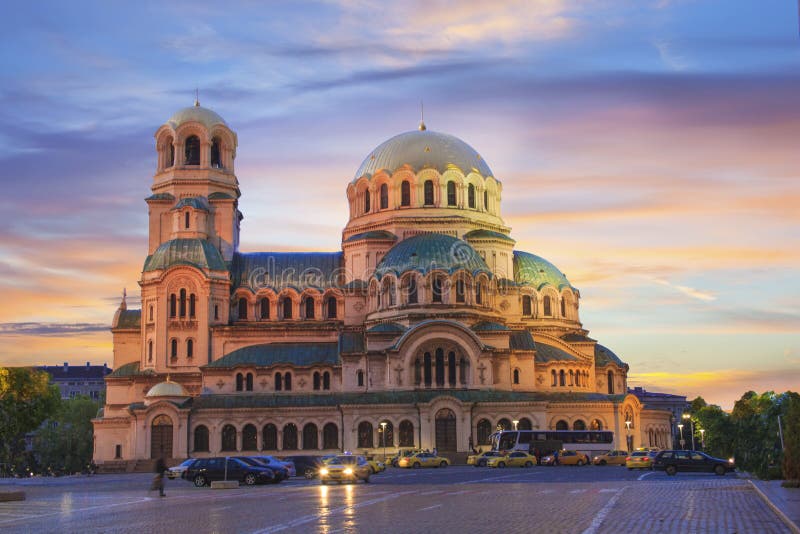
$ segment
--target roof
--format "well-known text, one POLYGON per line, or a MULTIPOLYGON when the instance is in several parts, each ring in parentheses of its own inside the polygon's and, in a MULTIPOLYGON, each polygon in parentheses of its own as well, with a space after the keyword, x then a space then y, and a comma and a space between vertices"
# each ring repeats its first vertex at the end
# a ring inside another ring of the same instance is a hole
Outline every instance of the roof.
POLYGON ((356 234, 348 238, 344 241, 345 243, 350 242, 367 239, 371 239, 388 240, 397 241, 397 236, 389 231, 381 230, 377 231, 370 231, 356 234))
POLYGON ((339 353, 361 353, 365 352, 364 335, 360 332, 342 332, 339 337, 339 353))
POLYGON ((137 309, 135 310, 119 310, 118 320, 114 328, 121 329, 139 329, 141 326, 141 310, 137 309))
POLYGON ((416 172, 425 168, 432 168, 441 173, 455 168, 465 174, 474 172, 486 177, 493 176, 492 172, 481 156, 468 144, 452 135, 428 130, 413 130, 393 137, 376 147, 364 160, 355 175, 354 180, 366 175, 370 177, 382 169, 392 173, 404 165, 410 165, 416 172))
POLYGON ((148 369, 140 371, 139 362, 130 362, 132 363, 125 364, 119 367, 107 376, 111 378, 115 378, 137 376, 155 376, 156 374, 152 369, 148 369))
POLYGON ((168 379, 167 381, 161 382, 150 388, 146 395, 146 398, 161 397, 186 397, 190 396, 183 386, 168 379))
POLYGON ((189 122, 198 122, 209 128, 217 124, 227 125, 223 118, 210 109, 197 105, 181 109, 174 113, 167 122, 174 130, 182 124, 189 122))
POLYGON ((219 359, 207 364, 202 368, 230 368, 241 366, 267 367, 280 364, 289 364, 297 366, 309 366, 315 364, 329 364, 334 365, 339 363, 338 345, 335 341, 328 343, 273 343, 248 346, 233 351, 219 359))
POLYGON ((510 329, 502 324, 496 322, 486 321, 482 321, 475 324, 471 327, 473 331, 507 331, 510 329))
POLYGON ((525 330, 513 331, 509 338, 509 347, 513 350, 536 350, 538 346, 535 343, 529 331, 525 330))
POLYGON ((35 370, 47 372, 53 381, 72 379, 101 379, 113 372, 105 365, 72 365, 66 364, 61 366, 38 366, 35 370))
POLYGON ((203 269, 218 270, 227 270, 226 265, 218 249, 206 240, 197 238, 188 239, 174 239, 161 244, 155 252, 145 260, 143 271, 150 271, 167 268, 177 264, 190 265, 203 269))
POLYGON ((210 200, 235 200, 235 197, 229 194, 221 192, 214 192, 210 194, 209 193, 208 198, 210 200))
POLYGON ((514 251, 514 281, 519 285, 529 285, 538 288, 548 284, 558 288, 571 286, 565 275, 558 270, 555 266, 546 260, 540 257, 530 253, 521 251, 514 251))
POLYGON ((568 342, 593 342, 596 341, 583 334, 576 332, 570 332, 560 336, 560 340, 561 339, 568 342))
POLYGON ((473 230, 463 235, 464 240, 477 239, 495 239, 505 241, 512 243, 516 243, 516 241, 510 237, 504 234, 498 232, 483 229, 473 230))
POLYGON ((629 366, 621 360, 613 351, 599 344, 595 344, 595 365, 598 367, 603 367, 613 363, 614 364, 620 367, 626 368, 629 366))
POLYGON ((545 344, 540 342, 536 346, 537 352, 535 358, 535 363, 547 363, 555 361, 580 361, 580 358, 569 353, 560 348, 545 344))
POLYGON ((436 233, 428 233, 419 235, 403 240, 392 247, 384 256, 376 268, 374 274, 379 279, 390 272, 398 276, 406 272, 415 271, 424 275, 434 270, 443 270, 451 274, 462 269, 474 275, 481 271, 492 277, 491 271, 481 257, 469 244, 464 241, 448 235, 436 233))
POLYGON ((369 333, 404 333, 407 329, 406 327, 400 324, 393 322, 388 322, 386 323, 380 323, 371 327, 366 331, 369 333))
POLYGON ((145 201, 174 201, 175 197, 169 193, 158 193, 148 196, 150 197, 145 198, 145 201))
POLYGON ((253 290, 266 287, 278 288, 291 287, 301 290, 308 288, 326 289, 332 287, 339 287, 343 254, 339 252, 256 252, 254 253, 239 253, 234 256, 231 270, 234 287, 248 287, 253 290))
POLYGON ((451 390, 439 391, 435 390, 401 391, 397 390, 365 393, 299 394, 202 394, 190 400, 193 410, 210 409, 263 408, 282 407, 323 406, 334 407, 338 405, 410 404, 417 403, 429 403, 441 396, 452 397, 466 403, 517 402, 621 402, 625 395, 607 395, 599 393, 552 393, 485 390, 451 390))
POLYGON ((187 198, 183 198, 176 203, 172 210, 178 210, 185 207, 189 207, 200 210, 208 211, 208 206, 204 197, 189 197, 187 198))

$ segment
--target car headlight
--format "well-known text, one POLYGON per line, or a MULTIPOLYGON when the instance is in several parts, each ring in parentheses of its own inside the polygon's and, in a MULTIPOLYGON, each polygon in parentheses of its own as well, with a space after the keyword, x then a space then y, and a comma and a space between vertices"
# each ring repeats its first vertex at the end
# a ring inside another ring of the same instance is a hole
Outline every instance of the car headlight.
POLYGON ((319 470, 319 474, 322 476, 324 476, 328 475, 329 472, 327 468, 322 468, 319 470))
POLYGON ((353 472, 352 468, 349 468, 349 467, 345 469, 344 472, 345 475, 352 475, 353 473, 353 472))
POLYGON ((734 458, 732 457, 728 459, 728 462, 732 464, 734 463, 734 458))

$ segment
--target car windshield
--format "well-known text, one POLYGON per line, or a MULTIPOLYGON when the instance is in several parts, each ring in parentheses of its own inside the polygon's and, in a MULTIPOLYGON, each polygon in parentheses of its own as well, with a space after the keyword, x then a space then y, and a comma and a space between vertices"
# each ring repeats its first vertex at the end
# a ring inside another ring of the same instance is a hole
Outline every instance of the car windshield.
POLYGON ((353 456, 338 456, 332 459, 331 459, 329 463, 334 464, 353 464, 357 463, 357 457, 353 456))
POLYGON ((195 460, 196 459, 187 459, 176 467, 187 467, 192 464, 195 460))
POLYGON ((638 452, 634 452, 630 455, 633 457, 641 457, 648 456, 648 453, 643 451, 636 451, 638 452))

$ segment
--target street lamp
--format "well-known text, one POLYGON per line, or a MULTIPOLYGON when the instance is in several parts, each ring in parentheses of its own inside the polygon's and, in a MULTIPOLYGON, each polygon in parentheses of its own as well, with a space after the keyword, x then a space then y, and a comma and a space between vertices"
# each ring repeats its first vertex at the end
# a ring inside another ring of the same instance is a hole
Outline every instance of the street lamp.
POLYGON ((701 434, 701 445, 704 452, 705 450, 705 444, 704 439, 705 429, 700 429, 699 431, 701 434))
POLYGON ((695 448, 694 433, 693 420, 691 419, 691 415, 687 413, 682 414, 682 419, 687 420, 690 422, 691 435, 692 445, 692 450, 696 449, 695 448))
POLYGON ((512 421, 515 432, 517 429, 517 425, 518 427, 519 420, 514 420, 512 421))
POLYGON ((630 432, 632 421, 628 420, 625 423, 627 431, 626 434, 626 443, 629 453, 632 449, 631 437, 630 432))
POLYGON ((683 429, 684 425, 683 424, 679 424, 676 426, 678 426, 680 433, 680 441, 681 449, 684 450, 685 448, 685 441, 683 435, 683 429))
POLYGON ((383 453, 383 457, 384 463, 386 460, 386 440, 385 436, 386 432, 385 431, 387 424, 386 420, 380 423, 380 424, 382 431, 383 453))

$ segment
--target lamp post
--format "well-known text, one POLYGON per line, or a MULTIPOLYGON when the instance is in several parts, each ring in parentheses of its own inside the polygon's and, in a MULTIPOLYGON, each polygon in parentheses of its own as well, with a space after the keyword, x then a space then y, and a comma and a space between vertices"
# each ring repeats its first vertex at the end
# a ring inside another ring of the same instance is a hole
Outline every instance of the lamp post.
POLYGON ((672 440, 672 445, 671 443, 672 448, 675 448, 675 432, 674 432, 676 420, 674 413, 670 416, 670 422, 671 424, 670 429, 672 440))
POLYGON ((705 429, 700 429, 699 431, 701 434, 701 446, 703 451, 705 451, 705 444, 704 439, 705 429))
POLYGON ((693 420, 691 419, 691 415, 685 412, 682 416, 683 421, 684 420, 688 420, 690 424, 691 435, 692 449, 693 450, 695 449, 694 430, 693 424, 693 420))
POLYGON ((676 426, 678 426, 680 433, 680 441, 681 449, 684 450, 685 448, 685 441, 683 437, 683 424, 679 424, 676 426))
POLYGON ((628 420, 626 422, 625 420, 626 430, 626 442, 627 450, 630 452, 632 449, 631 437, 630 432, 632 421, 628 420))
POLYGON ((517 429, 517 425, 518 427, 519 420, 514 420, 512 421, 515 432, 517 429))
POLYGON ((385 431, 387 424, 386 420, 380 423, 380 424, 382 431, 383 453, 383 457, 384 463, 386 460, 386 444, 385 431))

